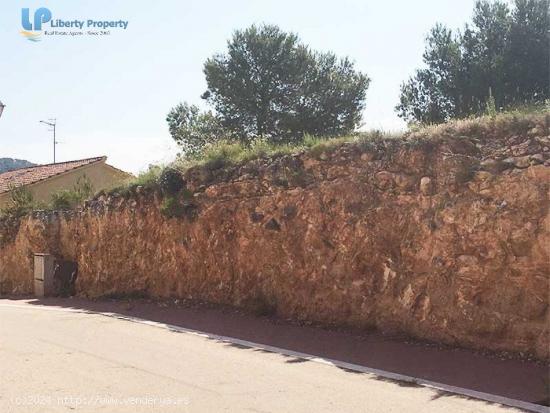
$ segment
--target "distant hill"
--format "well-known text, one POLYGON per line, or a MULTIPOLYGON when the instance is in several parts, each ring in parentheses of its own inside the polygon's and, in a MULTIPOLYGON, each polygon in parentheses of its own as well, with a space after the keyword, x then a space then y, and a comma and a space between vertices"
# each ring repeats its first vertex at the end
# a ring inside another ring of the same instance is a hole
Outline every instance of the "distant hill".
POLYGON ((26 160, 15 159, 9 158, 0 158, 0 173, 17 169, 24 168, 32 166, 36 165, 26 160))

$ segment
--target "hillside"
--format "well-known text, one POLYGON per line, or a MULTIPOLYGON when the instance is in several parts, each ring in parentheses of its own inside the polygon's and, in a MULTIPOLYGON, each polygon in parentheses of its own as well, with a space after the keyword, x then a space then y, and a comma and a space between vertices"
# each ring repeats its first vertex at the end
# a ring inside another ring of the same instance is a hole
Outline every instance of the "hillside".
POLYGON ((36 165, 26 160, 17 159, 9 158, 0 158, 0 173, 13 170, 28 167, 36 165))

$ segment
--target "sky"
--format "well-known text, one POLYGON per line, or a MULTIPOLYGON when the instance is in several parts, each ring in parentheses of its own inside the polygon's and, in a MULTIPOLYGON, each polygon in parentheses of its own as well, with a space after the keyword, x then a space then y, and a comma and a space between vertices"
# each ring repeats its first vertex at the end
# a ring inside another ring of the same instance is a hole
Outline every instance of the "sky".
POLYGON ((315 0, 157 0, 96 0, 92 1, 40 0, 2 0, 0 7, 0 99, 6 106, 0 121, 0 157, 24 159, 37 163, 53 162, 52 132, 40 120, 57 119, 57 162, 106 155, 110 164, 133 173, 146 170, 149 164, 167 163, 176 156, 178 149, 170 137, 165 119, 170 108, 183 101, 206 107, 200 96, 207 88, 202 69, 205 60, 214 54, 224 52, 232 32, 255 23, 271 23, 298 34, 303 42, 315 49, 350 57, 359 69, 371 78, 363 117, 364 127, 395 131, 406 127, 393 110, 399 99, 399 86, 421 65, 425 36, 437 21, 454 29, 461 28, 471 18, 474 0, 315 0), (43 36, 39 42, 28 41, 21 33, 22 8, 29 8, 32 22, 34 13, 40 7, 49 8, 53 20, 86 20, 129 21, 126 29, 112 28, 109 35, 43 36))

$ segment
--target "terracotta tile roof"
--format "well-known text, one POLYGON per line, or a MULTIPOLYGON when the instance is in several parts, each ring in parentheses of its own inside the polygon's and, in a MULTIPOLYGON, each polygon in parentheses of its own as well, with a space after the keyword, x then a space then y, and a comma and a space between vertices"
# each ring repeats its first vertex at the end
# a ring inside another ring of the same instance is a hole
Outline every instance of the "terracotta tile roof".
POLYGON ((32 184, 75 169, 98 162, 104 162, 107 157, 95 157, 86 159, 42 165, 24 168, 6 172, 0 174, 0 193, 8 192, 12 188, 32 184))

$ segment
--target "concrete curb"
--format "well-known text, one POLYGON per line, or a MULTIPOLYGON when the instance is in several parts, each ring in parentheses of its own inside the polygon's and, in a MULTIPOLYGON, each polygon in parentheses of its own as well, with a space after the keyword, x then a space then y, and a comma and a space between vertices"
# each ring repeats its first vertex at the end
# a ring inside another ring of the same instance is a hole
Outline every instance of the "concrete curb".
POLYGON ((257 349, 303 359, 319 363, 369 374, 393 380, 411 383, 459 395, 473 398, 538 413, 550 413, 550 407, 540 405, 519 400, 440 383, 378 369, 370 368, 364 366, 332 359, 324 358, 309 354, 235 338, 231 337, 208 333, 178 326, 115 313, 66 308, 35 305, 0 304, 0 307, 13 307, 17 308, 93 314, 129 321, 150 326, 194 335, 227 343, 234 344, 253 349, 257 349))

